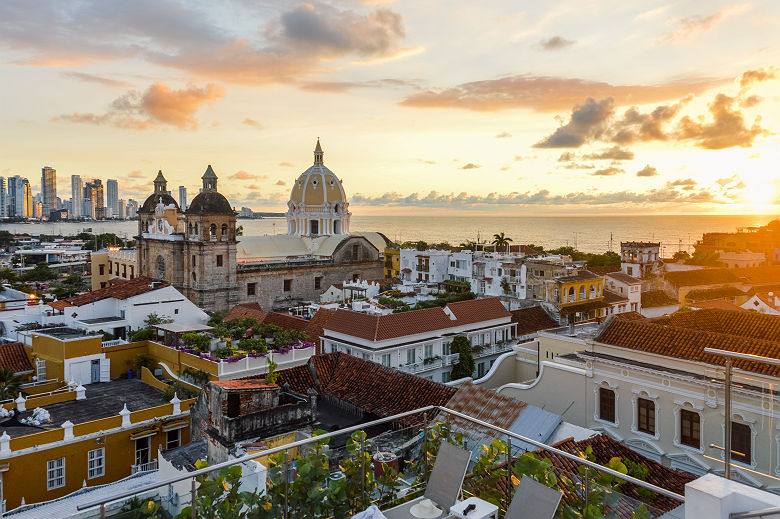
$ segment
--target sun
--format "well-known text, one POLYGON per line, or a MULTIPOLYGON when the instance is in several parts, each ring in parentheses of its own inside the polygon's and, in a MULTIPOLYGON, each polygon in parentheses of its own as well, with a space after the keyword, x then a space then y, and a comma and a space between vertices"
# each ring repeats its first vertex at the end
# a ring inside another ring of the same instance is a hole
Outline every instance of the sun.
POLYGON ((776 185, 771 181, 770 181, 756 179, 746 182, 747 185, 743 193, 744 198, 750 203, 757 205, 766 205, 772 203, 775 197, 776 191, 776 185))

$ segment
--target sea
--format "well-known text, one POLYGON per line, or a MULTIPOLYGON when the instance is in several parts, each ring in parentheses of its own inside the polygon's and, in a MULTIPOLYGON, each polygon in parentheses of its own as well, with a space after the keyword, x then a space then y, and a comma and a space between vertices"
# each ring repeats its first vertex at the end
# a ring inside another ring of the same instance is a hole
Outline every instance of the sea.
MULTIPOLYGON (((549 249, 565 246, 572 246, 584 252, 603 253, 610 250, 620 251, 620 241, 655 241, 661 243, 662 256, 681 250, 693 251, 693 245, 707 232, 734 232, 741 228, 766 224, 776 217, 769 215, 686 215, 580 216, 366 216, 352 215, 351 231, 374 231, 382 233, 394 242, 415 241, 421 240, 430 243, 446 242, 455 245, 468 241, 491 242, 494 234, 502 233, 512 239, 512 244, 534 244, 549 249)), ((16 233, 54 235, 73 235, 83 231, 98 233, 111 232, 128 239, 137 234, 137 221, 101 221, 97 222, 13 223, 0 225, 0 229, 16 233)), ((284 218, 239 219, 245 236, 286 233, 287 225, 284 218)))

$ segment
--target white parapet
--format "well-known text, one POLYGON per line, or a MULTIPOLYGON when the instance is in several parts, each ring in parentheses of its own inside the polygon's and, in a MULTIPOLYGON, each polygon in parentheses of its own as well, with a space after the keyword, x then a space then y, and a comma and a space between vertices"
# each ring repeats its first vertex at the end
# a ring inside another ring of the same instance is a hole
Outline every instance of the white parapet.
POLYGON ((756 511, 772 507, 780 507, 780 496, 731 480, 712 474, 707 474, 685 485, 685 519, 729 519, 730 514, 756 511))

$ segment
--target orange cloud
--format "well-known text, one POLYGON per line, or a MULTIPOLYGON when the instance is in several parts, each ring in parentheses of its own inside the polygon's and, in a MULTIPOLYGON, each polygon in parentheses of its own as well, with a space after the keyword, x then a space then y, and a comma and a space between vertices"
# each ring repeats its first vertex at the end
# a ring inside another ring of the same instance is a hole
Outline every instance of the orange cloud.
POLYGON ((243 121, 242 124, 250 126, 259 129, 263 129, 263 125, 259 122, 251 118, 246 117, 243 121))
POLYGON ((209 83, 203 88, 192 86, 178 90, 172 90, 166 83, 158 82, 149 87, 145 92, 129 91, 113 101, 105 114, 79 113, 65 114, 52 118, 53 122, 65 121, 75 123, 84 123, 101 125, 105 124, 127 129, 143 130, 162 125, 176 126, 180 129, 197 129, 198 125, 195 115, 200 106, 224 97, 225 92, 223 87, 209 83))
POLYGON ((267 176, 263 176, 259 175, 251 174, 243 170, 241 170, 236 173, 228 177, 229 179, 234 180, 262 180, 267 178, 267 176))

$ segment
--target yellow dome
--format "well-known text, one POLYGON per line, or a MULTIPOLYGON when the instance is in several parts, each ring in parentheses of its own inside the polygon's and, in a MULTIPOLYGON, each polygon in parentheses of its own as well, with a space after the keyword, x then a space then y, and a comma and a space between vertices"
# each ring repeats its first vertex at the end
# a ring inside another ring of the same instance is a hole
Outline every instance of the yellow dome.
POLYGON ((323 159, 323 153, 318 140, 314 153, 315 157, 314 164, 300 175, 296 181, 291 191, 290 202, 296 205, 315 206, 323 206, 327 204, 346 203, 347 199, 341 182, 331 170, 324 166, 323 159))

